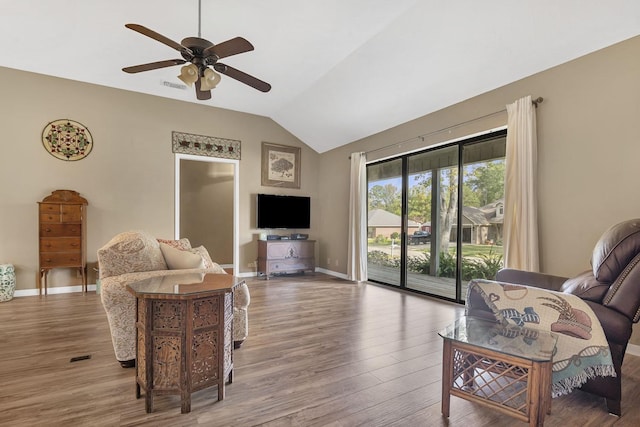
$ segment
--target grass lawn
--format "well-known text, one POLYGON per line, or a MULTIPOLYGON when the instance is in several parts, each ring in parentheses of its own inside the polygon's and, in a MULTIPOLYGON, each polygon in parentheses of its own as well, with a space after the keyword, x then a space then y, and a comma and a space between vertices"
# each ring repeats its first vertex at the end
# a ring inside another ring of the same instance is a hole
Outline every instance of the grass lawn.
MULTIPOLYGON (((462 253, 463 257, 477 257, 481 255, 492 256, 504 256, 503 246, 491 245, 465 244, 462 247, 462 253)), ((429 245, 412 245, 409 247, 413 250, 417 250, 423 252, 429 252, 429 245)), ((370 247, 382 247, 391 245, 390 241, 383 243, 375 243, 373 239, 369 239, 368 243, 370 247)), ((448 249, 451 254, 455 253, 455 245, 453 242, 448 249)), ((397 245, 399 243, 397 240, 393 242, 397 245)))
MULTIPOLYGON (((481 255, 488 255, 486 256, 495 255, 503 255, 503 246, 489 245, 463 244, 462 251, 463 257, 469 256, 474 257, 481 255)), ((453 253, 455 252, 455 247, 450 247, 450 252, 453 253)))

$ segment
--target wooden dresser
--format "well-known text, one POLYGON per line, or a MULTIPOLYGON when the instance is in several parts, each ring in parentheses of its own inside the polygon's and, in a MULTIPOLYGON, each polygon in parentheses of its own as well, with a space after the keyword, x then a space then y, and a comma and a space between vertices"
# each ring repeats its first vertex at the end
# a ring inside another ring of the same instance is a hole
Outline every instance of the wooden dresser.
POLYGON ((315 271, 315 240, 260 240, 258 251, 258 273, 263 275, 268 279, 270 275, 275 274, 304 272, 305 271, 315 271))
POLYGON ((47 277, 50 270, 56 268, 77 268, 82 278, 82 288, 85 293, 87 289, 86 262, 86 210, 88 203, 86 199, 80 196, 78 192, 70 190, 56 190, 39 202, 39 269, 37 281, 38 294, 42 294, 42 287, 47 295, 47 277))

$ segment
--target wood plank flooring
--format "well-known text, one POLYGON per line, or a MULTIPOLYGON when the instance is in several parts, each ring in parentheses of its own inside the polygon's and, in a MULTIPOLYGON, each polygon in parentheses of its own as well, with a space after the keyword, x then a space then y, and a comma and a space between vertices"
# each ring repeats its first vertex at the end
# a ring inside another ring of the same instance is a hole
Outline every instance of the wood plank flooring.
MULTIPOLYGON (((225 399, 217 403, 215 390, 204 390, 193 394, 191 414, 181 414, 178 396, 155 397, 155 413, 145 414, 144 399, 135 400, 134 369, 122 369, 114 358, 106 316, 97 295, 93 292, 17 298, 0 304, 0 426, 326 426, 516 426, 525 424, 457 398, 451 398, 451 417, 447 420, 440 415, 442 339, 435 333, 463 313, 463 308, 452 304, 371 284, 355 284, 321 274, 264 280, 250 278, 249 337, 235 355, 234 383, 227 386, 225 399), (70 363, 71 357, 90 355, 90 359, 70 363)), ((578 391, 553 401, 552 414, 546 418, 546 426, 640 426, 640 358, 628 356, 623 367, 623 418, 607 415, 604 399, 578 391)))

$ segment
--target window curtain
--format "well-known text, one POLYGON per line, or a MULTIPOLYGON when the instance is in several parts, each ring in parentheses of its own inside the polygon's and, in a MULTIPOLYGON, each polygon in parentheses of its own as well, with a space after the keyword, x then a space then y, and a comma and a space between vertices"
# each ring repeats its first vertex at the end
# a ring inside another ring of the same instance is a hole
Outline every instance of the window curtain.
POLYGON ((351 167, 350 188, 349 211, 348 252, 347 273, 348 279, 359 282, 367 280, 367 201, 366 178, 366 153, 351 153, 351 167))
POLYGON ((526 96, 507 106, 508 124, 506 147, 505 196, 504 229, 504 259, 505 267, 537 272, 539 267, 537 203, 537 140, 535 107, 532 102, 531 96, 526 96))

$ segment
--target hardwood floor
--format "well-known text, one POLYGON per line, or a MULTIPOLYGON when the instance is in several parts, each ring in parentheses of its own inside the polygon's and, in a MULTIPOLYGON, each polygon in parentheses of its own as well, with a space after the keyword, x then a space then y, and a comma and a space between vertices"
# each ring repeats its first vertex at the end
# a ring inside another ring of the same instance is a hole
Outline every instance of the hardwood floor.
MULTIPOLYGON (((155 413, 145 414, 144 399, 135 400, 134 369, 122 369, 114 357, 106 317, 98 296, 94 292, 16 298, 0 305, 0 426, 190 426, 195 425, 218 426, 487 426, 504 427, 525 424, 452 396, 450 420, 440 415, 442 339, 435 333, 463 313, 463 307, 370 284, 355 284, 320 274, 265 280, 248 279, 251 296, 249 311, 249 338, 235 354, 234 383, 227 386, 224 401, 215 402, 215 391, 205 390, 193 394, 191 414, 180 414, 179 396, 162 396, 154 399, 155 413), (70 362, 71 357, 90 355, 90 359, 70 362)), ((553 401, 552 414, 546 418, 546 426, 640 426, 640 358, 628 356, 623 367, 623 418, 607 415, 604 399, 578 391, 553 401)))

